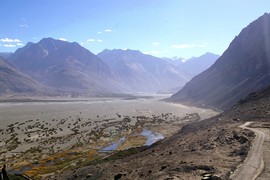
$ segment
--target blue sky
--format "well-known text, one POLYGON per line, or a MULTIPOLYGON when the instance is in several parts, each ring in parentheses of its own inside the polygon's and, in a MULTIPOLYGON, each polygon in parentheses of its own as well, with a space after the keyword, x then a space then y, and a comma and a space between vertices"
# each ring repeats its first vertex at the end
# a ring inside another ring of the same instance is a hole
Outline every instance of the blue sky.
POLYGON ((134 49, 160 57, 170 57, 177 56, 187 58, 201 55, 206 52, 211 52, 221 55, 235 36, 238 35, 243 28, 266 12, 270 12, 270 0, 45 0, 0 0, 1 13, 0 20, 0 52, 13 52, 17 49, 24 46, 28 41, 36 42, 45 37, 66 40, 70 42, 76 41, 86 48, 96 54, 105 49, 134 49))

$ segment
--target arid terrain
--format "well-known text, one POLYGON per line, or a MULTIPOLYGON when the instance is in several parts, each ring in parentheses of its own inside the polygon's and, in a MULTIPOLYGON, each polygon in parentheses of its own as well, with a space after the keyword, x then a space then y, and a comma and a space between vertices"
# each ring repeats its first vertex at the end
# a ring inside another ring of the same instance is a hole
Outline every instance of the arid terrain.
POLYGON ((150 97, 125 99, 113 98, 99 98, 75 101, 25 102, 6 102, 0 104, 1 118, 1 162, 7 162, 9 174, 22 174, 34 179, 199 179, 205 176, 210 176, 214 179, 242 179, 251 176, 258 176, 258 179, 267 179, 269 175, 268 157, 269 135, 269 90, 265 90, 258 93, 254 93, 231 108, 221 113, 208 109, 199 108, 159 101, 162 97, 150 97), (252 169, 251 173, 240 173, 250 157, 254 166, 247 165, 252 169), (252 159, 254 154, 262 154, 262 156, 255 155, 256 161, 252 159), (257 136, 261 133, 263 138, 257 136), (263 146, 261 151, 259 146, 263 146), (248 126, 253 129, 246 128, 248 126))
POLYGON ((269 0, 253 1, 199 1, 195 4, 191 1, 138 1, 115 0, 67 1, 63 0, 40 2, 35 0, 15 1, 1 1, 3 18, 1 22, 0 37, 0 180, 92 180, 210 180, 270 180, 270 25, 269 0))
POLYGON ((266 134, 266 136, 263 147, 263 161, 264 165, 263 169, 261 173, 257 179, 259 180, 270 179, 270 159, 269 161, 270 153, 270 128, 269 124, 261 123, 255 123, 252 125, 256 128, 258 128, 266 134))
POLYGON ((100 161, 93 162, 86 166, 84 165, 80 168, 76 168, 63 172, 57 179, 155 179, 200 179, 207 176, 212 176, 211 179, 227 179, 234 178, 235 174, 245 166, 247 160, 255 154, 255 159, 254 163, 258 163, 259 167, 255 167, 255 174, 251 173, 250 175, 247 173, 240 177, 247 179, 251 179, 257 176, 260 179, 268 179, 269 175, 269 151, 268 153, 269 145, 269 106, 270 90, 268 89, 252 94, 231 108, 216 116, 205 120, 189 124, 183 127, 179 132, 172 136, 156 143, 149 147, 140 148, 117 152, 112 156, 104 158, 100 161), (242 128, 246 122, 254 122, 249 123, 252 129, 242 128), (262 159, 264 163, 260 164, 260 157, 255 153, 263 153, 262 159), (264 138, 258 137, 258 133, 253 132, 260 132, 264 138), (261 144, 263 147, 261 152, 260 148, 261 144), (264 142, 257 142, 262 140, 264 142))
POLYGON ((68 172, 64 172, 61 179, 75 179, 73 178, 83 179, 86 177, 94 179, 110 179, 120 177, 123 179, 200 179, 205 174, 210 174, 223 179, 228 179, 231 174, 244 159, 249 149, 251 140, 255 137, 251 131, 243 130, 236 126, 241 124, 239 123, 226 122, 226 119, 221 118, 221 119, 216 118, 211 120, 211 123, 199 130, 194 130, 184 129, 170 138, 165 139, 138 153, 122 158, 120 154, 132 154, 131 150, 124 152, 120 152, 111 157, 105 158, 103 162, 100 162, 68 172))
POLYGON ((88 164, 96 160, 102 159, 119 150, 146 145, 150 145, 158 140, 171 136, 179 130, 184 124, 211 117, 219 113, 209 109, 204 109, 169 103, 158 101, 162 97, 147 98, 130 99, 108 98, 97 98, 85 100, 69 101, 64 101, 16 102, 6 102, 0 104, 1 123, 0 128, 1 137, 0 142, 0 154, 1 162, 7 162, 9 173, 14 174, 23 174, 36 179, 54 177, 63 172, 67 169, 79 167, 83 164, 88 164))

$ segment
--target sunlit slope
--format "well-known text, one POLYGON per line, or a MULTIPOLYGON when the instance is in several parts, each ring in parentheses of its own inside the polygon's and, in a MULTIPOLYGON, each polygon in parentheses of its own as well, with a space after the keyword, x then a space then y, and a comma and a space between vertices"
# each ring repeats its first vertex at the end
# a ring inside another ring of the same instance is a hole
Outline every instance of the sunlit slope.
POLYGON ((57 88, 76 90, 84 90, 98 92, 117 92, 121 91, 115 82, 115 77, 109 66, 95 55, 75 42, 71 43, 50 38, 45 38, 37 43, 29 43, 24 47, 19 49, 12 55, 8 58, 12 63, 22 71, 45 85, 57 88))

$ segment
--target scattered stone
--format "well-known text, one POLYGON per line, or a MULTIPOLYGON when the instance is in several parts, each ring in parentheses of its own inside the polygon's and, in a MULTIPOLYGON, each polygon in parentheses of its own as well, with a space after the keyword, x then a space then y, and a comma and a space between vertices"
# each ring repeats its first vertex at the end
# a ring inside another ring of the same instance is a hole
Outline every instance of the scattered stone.
POLYGON ((240 136, 238 141, 242 144, 246 143, 247 141, 248 143, 248 138, 244 136, 240 136))
POLYGON ((214 175, 216 176, 212 176, 211 179, 212 180, 222 180, 222 178, 218 176, 214 175))
POLYGON ((202 177, 201 180, 210 180, 212 178, 210 177, 202 177))
POLYGON ((92 174, 87 174, 86 177, 88 178, 92 177, 92 174))
POLYGON ((114 180, 122 179, 120 178, 124 175, 122 173, 118 173, 118 174, 114 176, 114 180))
POLYGON ((209 174, 205 174, 202 176, 207 177, 212 177, 212 174, 207 173, 209 174))
POLYGON ((163 165, 159 171, 163 171, 166 167, 167 169, 167 165, 163 165))

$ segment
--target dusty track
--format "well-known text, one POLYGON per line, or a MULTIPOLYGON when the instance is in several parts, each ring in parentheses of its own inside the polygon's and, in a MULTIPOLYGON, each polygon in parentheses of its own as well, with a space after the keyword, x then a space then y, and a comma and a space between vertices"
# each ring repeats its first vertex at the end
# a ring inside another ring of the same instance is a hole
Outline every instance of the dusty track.
POLYGON ((253 123, 251 122, 246 122, 246 123, 240 126, 240 127, 244 129, 248 129, 252 131, 256 134, 256 136, 254 140, 248 156, 242 165, 240 165, 233 175, 232 174, 231 179, 236 180, 241 180, 246 179, 253 180, 257 178, 263 169, 264 165, 263 158, 263 145, 265 138, 265 133, 257 129, 248 127, 247 126, 253 123))

